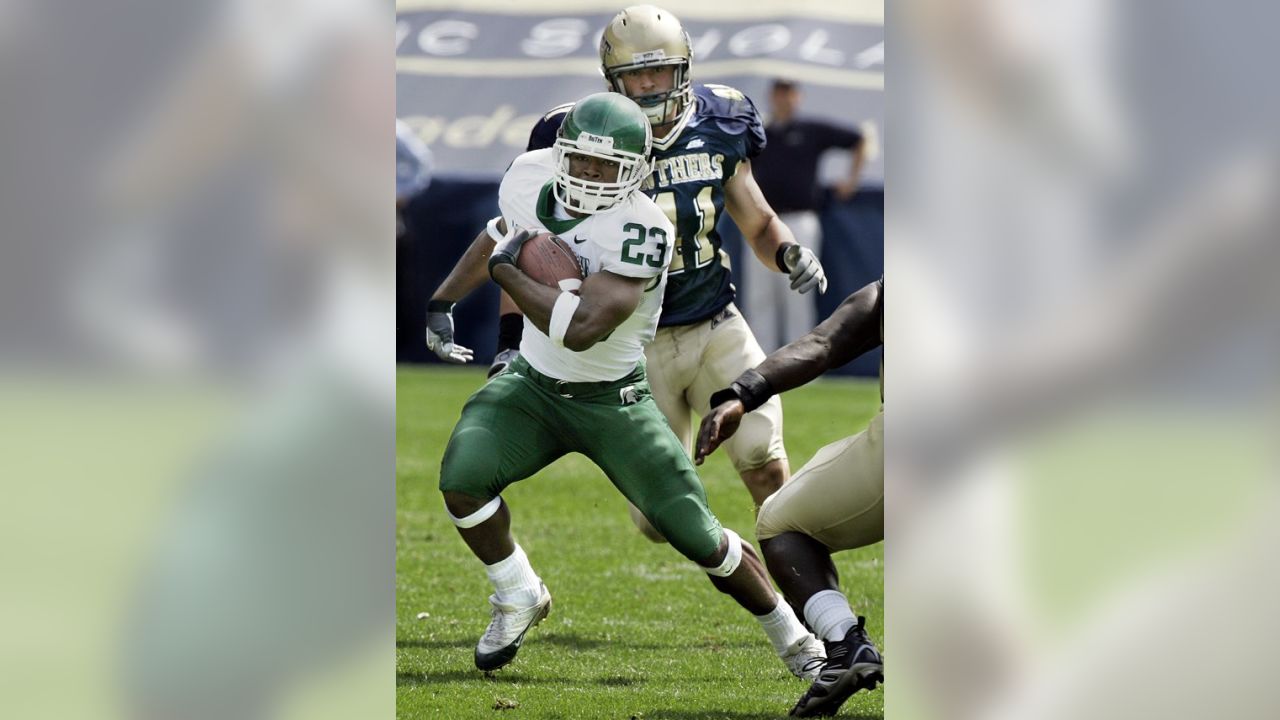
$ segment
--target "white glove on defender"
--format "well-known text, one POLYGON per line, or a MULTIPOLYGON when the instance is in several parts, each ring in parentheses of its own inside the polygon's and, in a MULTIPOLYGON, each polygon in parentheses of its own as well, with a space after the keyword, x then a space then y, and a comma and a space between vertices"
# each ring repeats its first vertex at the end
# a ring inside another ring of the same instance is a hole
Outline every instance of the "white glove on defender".
POLYGON ((794 244, 788 246, 783 253, 783 262, 788 272, 791 281, 790 288, 803 294, 817 288, 820 295, 826 292, 827 280, 823 268, 816 255, 808 248, 794 244))

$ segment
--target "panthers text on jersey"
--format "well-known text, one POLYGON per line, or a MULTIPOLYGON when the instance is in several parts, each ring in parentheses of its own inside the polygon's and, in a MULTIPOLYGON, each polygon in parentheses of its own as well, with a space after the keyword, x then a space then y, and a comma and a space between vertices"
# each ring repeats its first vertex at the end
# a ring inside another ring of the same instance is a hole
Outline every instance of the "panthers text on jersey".
POLYGON ((566 381, 579 382, 614 381, 631 373, 644 356, 644 346, 653 339, 661 310, 667 269, 672 260, 671 239, 675 232, 664 213, 651 199, 636 191, 609 209, 581 218, 572 218, 555 201, 553 191, 554 160, 551 148, 521 154, 506 172, 499 189, 499 205, 507 226, 548 231, 560 236, 577 256, 585 277, 603 270, 628 277, 649 279, 638 309, 603 340, 580 353, 552 345, 551 339, 526 318, 519 352, 533 368, 546 375, 566 381))
MULTIPOLYGON (((710 84, 695 86, 693 104, 663 140, 654 142, 652 175, 642 188, 657 204, 676 227, 676 253, 671 263, 660 326, 684 325, 702 321, 719 313, 735 297, 727 257, 722 251, 716 225, 724 209, 724 184, 733 176, 742 160, 756 157, 765 147, 765 133, 759 114, 749 98, 736 89, 724 85, 710 84)), ((535 125, 529 140, 530 149, 551 147, 559 127, 571 105, 562 105, 549 112, 535 125)))

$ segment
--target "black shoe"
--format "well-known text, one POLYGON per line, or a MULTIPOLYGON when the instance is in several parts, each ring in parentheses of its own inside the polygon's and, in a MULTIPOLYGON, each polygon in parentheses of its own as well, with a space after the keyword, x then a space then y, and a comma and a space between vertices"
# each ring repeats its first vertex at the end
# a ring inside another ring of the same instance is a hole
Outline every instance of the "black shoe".
POLYGON ((865 618, 857 617, 858 624, 848 632, 843 640, 826 642, 827 660, 818 677, 790 712, 790 716, 803 717, 834 716, 841 705, 858 690, 871 690, 884 681, 882 656, 865 632, 865 618))

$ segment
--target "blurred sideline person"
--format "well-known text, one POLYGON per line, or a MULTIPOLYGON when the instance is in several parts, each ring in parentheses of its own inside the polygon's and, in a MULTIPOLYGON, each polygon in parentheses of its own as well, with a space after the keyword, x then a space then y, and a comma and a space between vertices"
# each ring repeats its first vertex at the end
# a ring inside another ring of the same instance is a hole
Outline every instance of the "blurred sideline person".
MULTIPOLYGON (((727 210, 762 265, 787 275, 796 292, 825 291, 827 279, 815 253, 797 242, 763 197, 752 173, 752 161, 766 145, 764 127, 752 102, 738 90, 722 85, 693 85, 690 76, 691 51, 689 37, 676 17, 661 8, 645 5, 624 9, 605 28, 600 45, 602 69, 610 89, 638 102, 654 128, 653 172, 642 188, 662 208, 675 227, 674 252, 657 335, 646 351, 648 377, 657 405, 686 449, 692 447, 692 413, 707 414, 710 394, 764 359, 764 353, 735 305, 732 278, 716 227, 720 214, 727 210)), ((783 443, 781 401, 775 397, 744 418, 739 435, 726 444, 726 452, 757 507, 788 480, 790 472, 783 443)), ((452 317, 438 308, 459 299, 464 288, 452 274, 434 293, 428 319, 428 344, 446 361, 465 362, 460 355, 442 350, 452 347, 452 317)), ((548 113, 534 129, 530 147, 548 147, 569 108, 564 105, 548 113)), ((633 506, 630 517, 646 536, 658 543, 664 539, 633 506)))
MULTIPOLYGON (((847 599, 839 589, 838 575, 830 553, 870 545, 883 540, 883 408, 864 431, 825 446, 785 486, 766 501, 758 516, 757 535, 770 572, 792 606, 801 610, 809 626, 826 644, 827 660, 818 677, 790 713, 797 717, 832 715, 857 689, 872 689, 883 680, 883 659, 865 631, 865 618, 855 617, 847 599)), ((731 386, 712 395, 713 411, 701 423, 696 460, 699 464, 724 441, 733 436, 744 414, 779 392, 798 387, 882 344, 883 310, 883 278, 850 295, 832 315, 808 335, 770 355, 759 367, 744 372, 731 386)))
POLYGON ((425 191, 430 186, 433 161, 429 148, 405 122, 397 118, 396 123, 396 236, 398 241, 405 237, 407 229, 403 213, 410 201, 425 191))
POLYGON ((440 485, 448 513, 471 551, 480 559, 493 586, 491 623, 475 648, 476 667, 494 671, 513 660, 529 630, 550 613, 551 595, 510 533, 510 512, 500 492, 572 451, 589 457, 680 553, 706 570, 714 585, 756 616, 777 654, 796 676, 812 680, 823 660, 822 645, 802 626, 790 605, 770 586, 766 570, 750 545, 722 526, 710 510, 693 462, 656 407, 646 381, 643 351, 656 330, 671 259, 673 228, 660 208, 638 190, 649 172, 650 124, 638 105, 621 95, 602 92, 580 100, 565 118, 553 148, 522 154, 509 168, 498 191, 501 215, 488 225, 492 238, 476 242, 453 272, 476 266, 468 260, 486 257, 488 273, 523 310, 525 327, 518 358, 468 399, 442 458, 440 485), (550 287, 530 278, 515 265, 523 243, 541 231, 556 232, 569 242, 586 276, 576 291, 550 287))
MULTIPOLYGON (((755 175, 765 198, 800 243, 820 256, 822 252, 822 233, 819 215, 820 190, 817 184, 818 163, 825 152, 832 149, 848 149, 853 153, 848 177, 833 187, 834 199, 844 203, 856 193, 862 167, 866 159, 866 142, 861 131, 826 122, 797 116, 802 94, 795 81, 781 78, 773 82, 770 93, 770 111, 766 128, 767 148, 755 162, 755 175)), ((816 306, 812 296, 793 294, 787 280, 747 262, 743 268, 745 284, 743 310, 765 352, 770 353, 806 333, 817 324, 816 306)))

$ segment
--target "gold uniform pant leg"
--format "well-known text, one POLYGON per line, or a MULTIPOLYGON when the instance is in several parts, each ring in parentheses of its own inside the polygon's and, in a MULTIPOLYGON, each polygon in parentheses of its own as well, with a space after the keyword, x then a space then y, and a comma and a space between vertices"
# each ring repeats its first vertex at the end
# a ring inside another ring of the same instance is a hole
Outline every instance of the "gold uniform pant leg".
MULTIPOLYGON (((732 316, 715 323, 705 322, 700 330, 701 362, 689 393, 692 409, 702 417, 709 412, 709 399, 714 392, 727 387, 744 371, 757 366, 766 359, 750 328, 734 306, 729 305, 732 316)), ((787 459, 783 439, 782 404, 780 397, 774 396, 762 406, 744 416, 737 433, 722 445, 737 473, 757 469, 774 460, 787 459)))
POLYGON ((759 513, 757 521, 757 538, 765 540, 785 532, 797 532, 810 536, 835 551, 857 548, 881 541, 884 534, 883 411, 874 417, 866 430, 823 447, 789 482, 766 500, 759 513))

